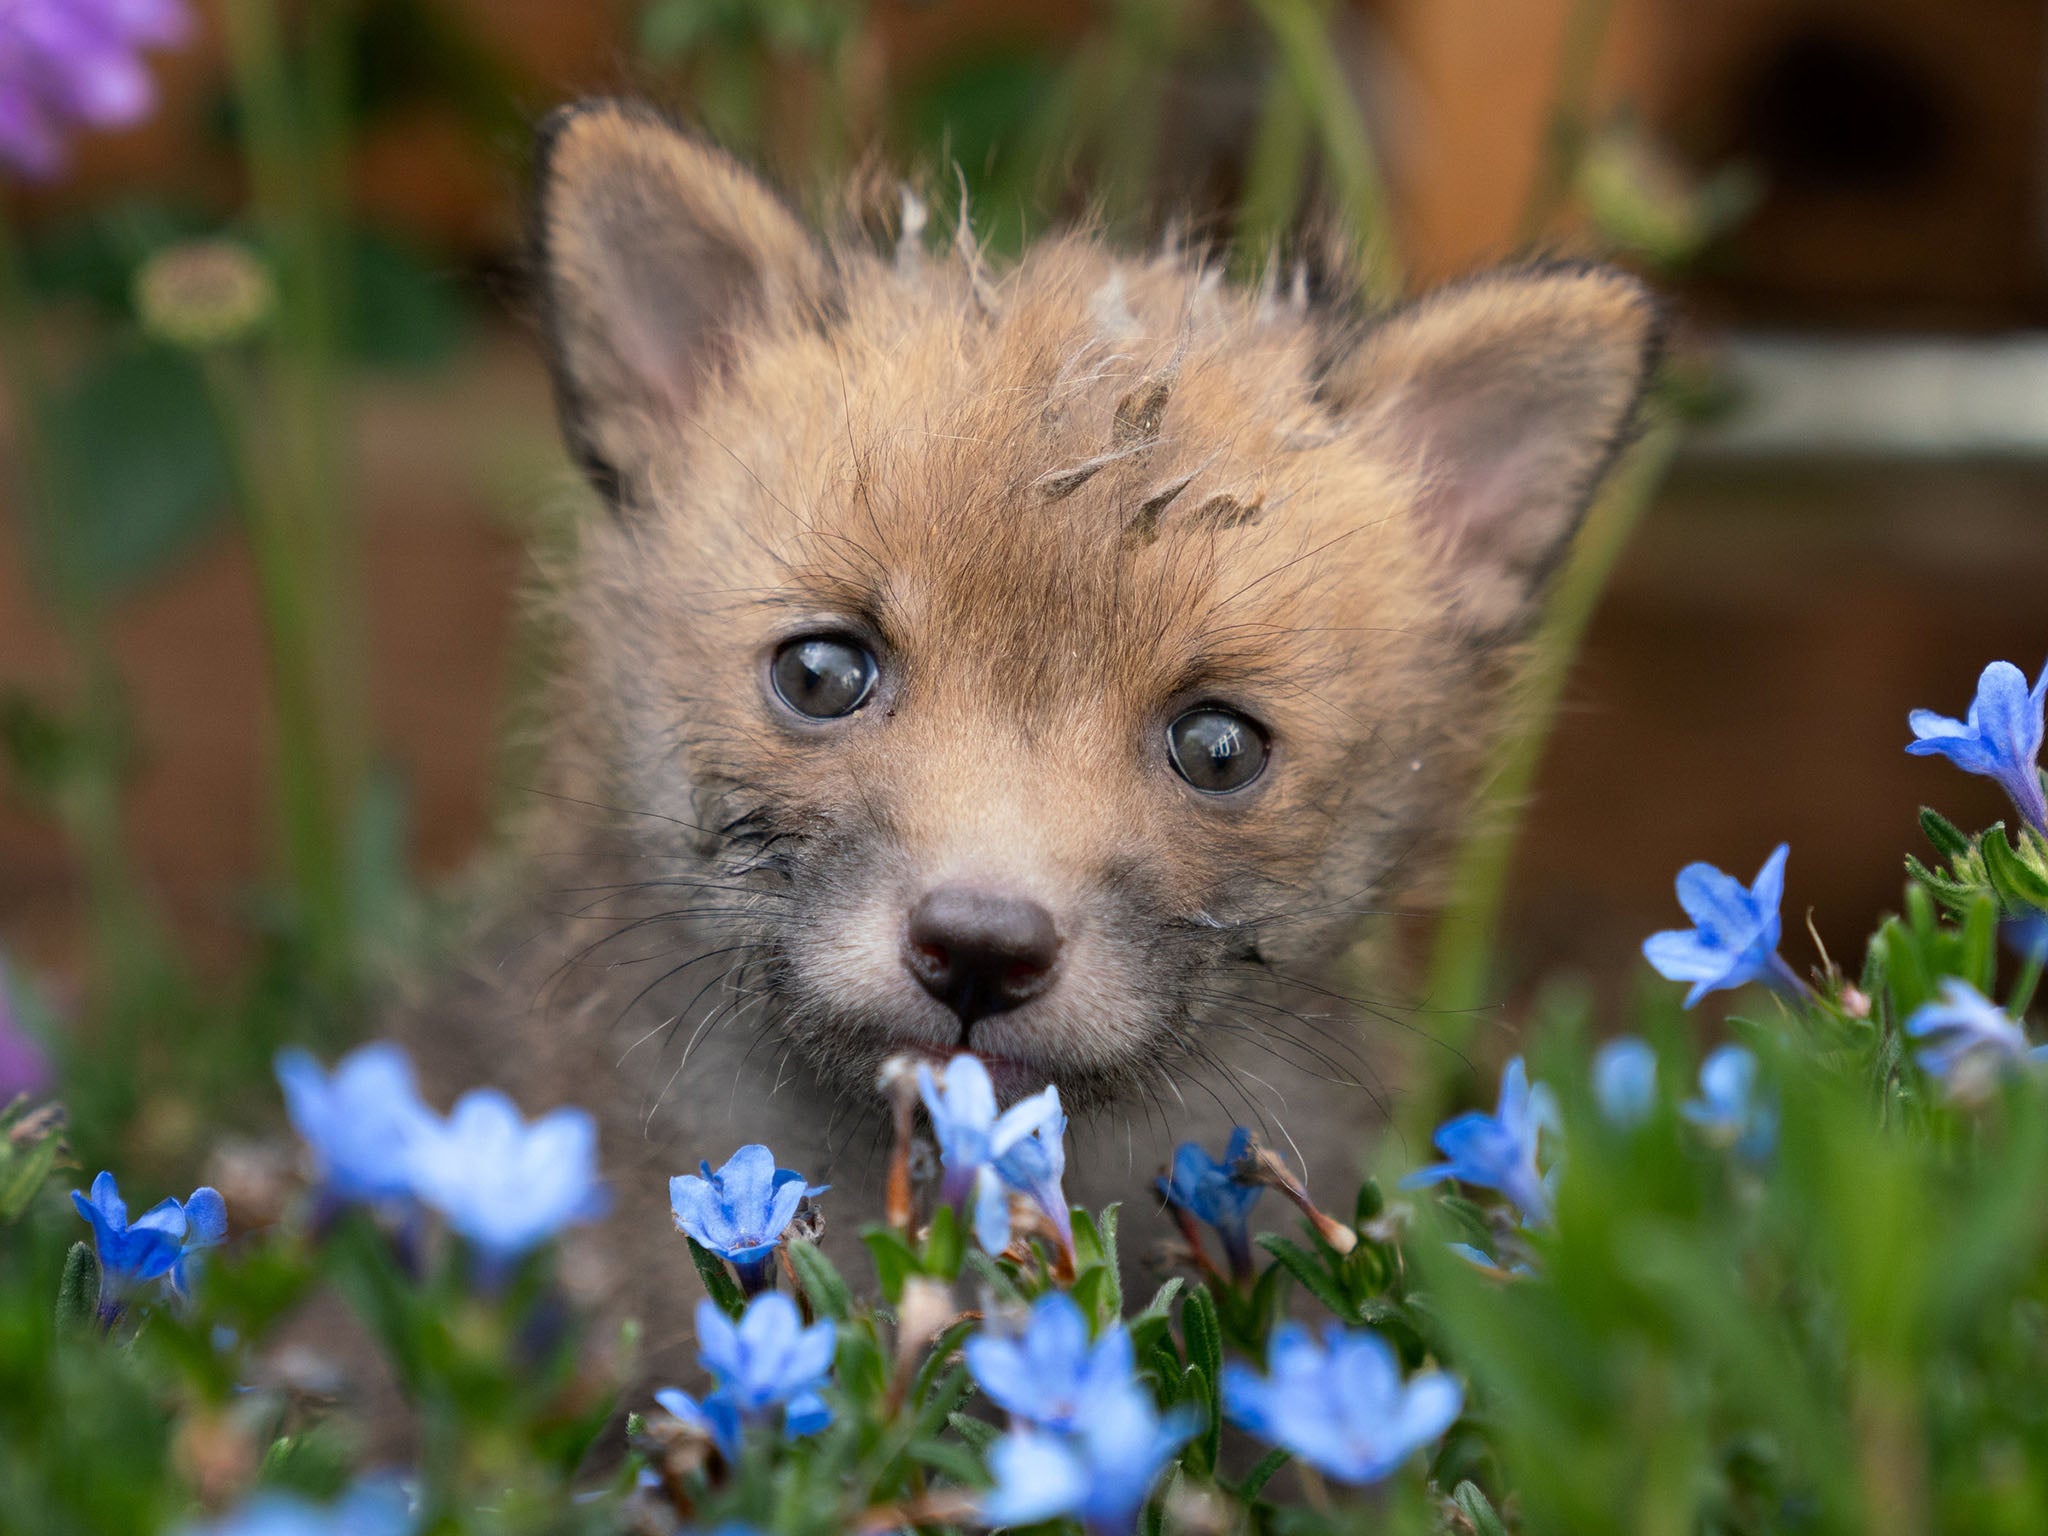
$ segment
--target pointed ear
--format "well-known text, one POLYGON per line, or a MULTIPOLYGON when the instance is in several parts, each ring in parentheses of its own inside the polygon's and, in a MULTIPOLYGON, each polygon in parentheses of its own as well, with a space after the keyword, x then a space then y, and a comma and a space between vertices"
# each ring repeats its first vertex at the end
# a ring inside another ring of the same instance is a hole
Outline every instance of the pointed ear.
POLYGON ((650 464, 681 441, 690 411, 730 357, 744 327, 813 305, 824 289, 824 262, 810 237, 775 196, 728 157, 681 134, 649 107, 600 99, 563 108, 548 117, 539 134, 530 249, 539 280, 558 407, 570 449, 595 486, 617 506, 643 495, 650 464))
POLYGON ((1394 460, 1415 475, 1414 510, 1446 565, 1456 622, 1479 636, 1500 637, 1520 631, 1533 615, 1542 582, 1560 558, 1617 450, 1628 440, 1659 352, 1661 311, 1648 291, 1633 276, 1608 268, 1559 266, 1488 273, 1384 319, 1329 377, 1334 401, 1394 460))

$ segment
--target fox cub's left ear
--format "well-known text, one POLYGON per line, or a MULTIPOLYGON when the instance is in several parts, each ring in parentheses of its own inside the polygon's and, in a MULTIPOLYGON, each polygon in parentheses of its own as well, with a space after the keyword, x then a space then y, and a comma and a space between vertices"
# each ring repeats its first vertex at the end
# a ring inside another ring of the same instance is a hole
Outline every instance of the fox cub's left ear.
POLYGON ((1456 621, 1483 636, 1511 636, 1532 616, 1542 582, 1558 560, 1619 447, 1627 441, 1659 353, 1662 315, 1651 293, 1633 277, 1610 268, 1557 266, 1493 272, 1428 298, 1381 321, 1329 378, 1334 401, 1416 479, 1414 514, 1428 521, 1450 570, 1456 621))
POLYGON ((632 102, 594 100, 559 109, 541 128, 530 248, 541 287, 559 410, 572 451, 595 485, 623 510, 639 499, 656 464, 682 447, 691 409, 729 363, 738 340, 751 327, 806 313, 824 288, 824 262, 813 240, 775 195, 728 156, 681 133, 651 108, 632 102))

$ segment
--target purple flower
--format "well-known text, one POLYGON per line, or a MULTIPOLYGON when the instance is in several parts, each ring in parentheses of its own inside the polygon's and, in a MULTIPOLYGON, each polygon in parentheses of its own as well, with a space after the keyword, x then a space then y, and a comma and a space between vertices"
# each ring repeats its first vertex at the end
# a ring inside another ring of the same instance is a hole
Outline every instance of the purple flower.
POLYGON ((309 1053, 295 1048, 280 1052, 274 1065, 291 1122, 308 1147, 323 1192, 336 1201, 369 1203, 407 1199, 413 1194, 413 1160, 419 1141, 434 1130, 435 1116, 419 1097, 410 1061, 398 1046, 385 1042, 375 1042, 356 1048, 327 1073, 309 1053))
POLYGON ((2038 762, 2044 738, 2044 714, 2048 714, 2048 666, 2030 692, 2024 674, 2012 663, 1999 660, 1984 668, 1965 720, 1958 720, 1926 710, 1913 710, 1907 719, 1916 739, 1905 748, 1911 755, 1942 755, 1964 771, 1993 778, 2006 792, 2027 824, 2048 834, 2048 797, 2044 797, 2038 762))
POLYGON ((1694 929, 1659 932, 1644 942, 1643 953, 1653 967, 1667 979, 1694 983, 1684 1005, 1693 1008, 1706 994, 1759 980, 1796 993, 1804 988, 1777 952, 1781 930, 1780 909, 1789 845, 1780 844, 1768 858, 1749 889, 1710 864, 1693 863, 1680 872, 1676 884, 1679 903, 1696 925, 1694 929))
POLYGON ((1352 1484, 1376 1483, 1395 1471, 1413 1452, 1442 1434, 1462 1411, 1463 1393, 1457 1381, 1441 1371, 1425 1371, 1404 1383, 1394 1351, 1376 1334, 1327 1323, 1320 1342, 1298 1323, 1284 1322, 1273 1331, 1265 1376, 1235 1362, 1225 1367, 1222 1384, 1226 1416, 1249 1432, 1285 1449, 1327 1475, 1352 1484))
POLYGON ((596 1220, 608 1208, 608 1197, 598 1177, 595 1122, 586 1111, 560 1107, 528 1124, 510 1099, 497 1090, 479 1089, 462 1096, 445 1123, 433 1123, 415 1143, 410 1160, 412 1185, 420 1201, 444 1216, 450 1228, 475 1246, 490 1273, 500 1272, 526 1252, 573 1224, 596 1220))
POLYGON ((1604 1118, 1619 1128, 1633 1128, 1648 1119, 1656 1104, 1657 1059, 1654 1050, 1643 1040, 1633 1037, 1621 1037, 1605 1043, 1596 1054, 1593 1064, 1594 1097, 1604 1118))
POLYGON ((51 1073, 47 1055, 21 1023, 14 996, 12 979, 8 967, 0 962, 0 1107, 21 1094, 37 1095, 50 1085, 51 1073))
MULTIPOLYGON (((939 1145, 943 1171, 939 1197, 964 1215, 971 1213, 977 1240, 987 1253, 999 1253, 1010 1244, 1010 1227, 1004 1165, 1007 1156, 1012 1175, 1025 1178, 1050 1171, 1056 1187, 1059 1169, 1052 1169, 1049 1160, 1055 1151, 1063 1169, 1063 1155, 1054 1130, 1054 1146, 1011 1157, 1024 1141, 1053 1120, 1065 1127, 1056 1088, 1050 1087, 998 1113, 993 1085, 983 1064, 969 1053, 955 1055, 944 1068, 943 1083, 922 1063, 918 1069, 919 1090, 939 1145)), ((1060 1200, 1060 1219, 1065 1219, 1064 1200, 1060 1200)))
POLYGON ((1719 1146, 1733 1146, 1740 1155, 1756 1162, 1768 1157, 1775 1143, 1777 1121, 1776 1108, 1756 1091, 1757 1061, 1752 1052, 1739 1045, 1723 1045, 1710 1054, 1703 1063, 1699 1075, 1701 1095, 1680 1105, 1680 1112, 1719 1146))
POLYGON ((804 1198, 824 1193, 826 1187, 809 1187, 801 1174, 776 1167, 774 1155, 762 1144, 743 1146, 714 1174, 708 1162, 700 1162, 701 1175, 681 1175, 670 1179, 671 1207, 677 1227, 703 1248, 731 1262, 750 1296, 772 1284, 772 1258, 788 1225, 804 1198))
POLYGON ((1904 1026, 1907 1035, 1919 1041, 1915 1058, 1924 1071, 1954 1086, 1964 1086, 1958 1075, 1982 1068, 1997 1069, 2028 1061, 2048 1061, 2048 1045, 2031 1048, 2022 1026, 1965 981, 1950 977, 1941 983, 1941 1001, 1925 1003, 1915 1010, 1904 1026))
POLYGON ((1090 1404, 1131 1385, 1134 1367, 1133 1342, 1121 1323, 1112 1324, 1098 1340, 1090 1341, 1088 1324, 1079 1306, 1064 1292, 1050 1291, 1038 1299, 1020 1336, 984 1330, 967 1339, 963 1351, 970 1373, 985 1394, 1008 1413, 1046 1429, 1071 1430, 1083 1418, 1090 1404))
POLYGON ((90 1195, 72 1190, 74 1206, 91 1227, 100 1273, 100 1320, 108 1327, 117 1319, 126 1299, 138 1286, 153 1280, 164 1280, 175 1294, 187 1295, 199 1252, 223 1242, 226 1234, 225 1202, 216 1190, 202 1185, 185 1203, 169 1197, 131 1222, 113 1174, 103 1170, 92 1183, 90 1195))
POLYGON ((1023 1195, 1051 1227, 1063 1251, 1071 1260, 1074 1250, 1070 1209, 1062 1188, 1065 1165, 1064 1135, 1069 1120, 1059 1109, 1056 1091, 1049 1086, 1039 1098, 1050 1095, 1055 1112, 995 1158, 995 1172, 1006 1188, 1023 1195))
POLYGON ((1088 1400, 1075 1423, 1064 1432, 1031 1427, 1015 1428, 992 1444, 987 1461, 996 1483, 983 1497, 979 1513, 986 1522, 999 1527, 1028 1525, 1071 1516, 1097 1536, 1113 1536, 1130 1530, 1166 1463, 1201 1426, 1200 1410, 1184 1402, 1161 1417, 1148 1391, 1128 1380, 1088 1400))
POLYGON ((65 165, 64 131, 71 126, 100 129, 128 127, 144 119, 155 106, 155 86, 139 55, 144 49, 179 45, 189 35, 192 21, 184 0, 9 0, 0 6, 0 161, 25 176, 44 179, 57 175, 65 165))
POLYGON ((1437 1129, 1433 1141, 1447 1161, 1409 1174, 1403 1186, 1419 1187, 1451 1179, 1500 1192, 1516 1205, 1526 1222, 1540 1224, 1550 1219, 1549 1193, 1536 1164, 1540 1131, 1560 1129, 1555 1099, 1545 1084, 1529 1085, 1523 1060, 1518 1055, 1506 1064, 1495 1114, 1469 1112, 1452 1118, 1437 1129))
POLYGON ((836 1346, 836 1328, 829 1318, 804 1328, 796 1304, 780 1293, 768 1292, 752 1298, 736 1325, 710 1298, 701 1298, 695 1311, 700 1361, 714 1378, 715 1390, 701 1401, 672 1388, 655 1393, 655 1401, 673 1416, 710 1436, 729 1459, 737 1459, 742 1428, 781 1417, 783 1434, 794 1439, 815 1433, 831 1423, 832 1411, 818 1390, 828 1382, 836 1346))
POLYGON ((1176 1148, 1170 1174, 1155 1181, 1166 1201, 1213 1227, 1221 1238, 1233 1275, 1242 1280, 1252 1268, 1248 1216, 1267 1186, 1238 1178, 1237 1167, 1250 1149, 1250 1132, 1243 1127, 1235 1127, 1220 1160, 1212 1159, 1198 1143, 1186 1142, 1176 1148))

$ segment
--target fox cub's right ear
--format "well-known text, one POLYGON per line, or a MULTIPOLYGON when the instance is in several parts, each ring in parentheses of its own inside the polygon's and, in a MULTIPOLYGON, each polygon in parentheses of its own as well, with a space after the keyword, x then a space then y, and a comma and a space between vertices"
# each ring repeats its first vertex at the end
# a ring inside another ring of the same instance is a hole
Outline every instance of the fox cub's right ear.
POLYGON ((570 449, 598 489, 622 508, 644 495, 651 466, 682 440, 693 405, 731 355, 736 337, 747 325, 812 304, 824 287, 824 263, 809 235, 776 197, 729 157, 683 135, 649 107, 601 99, 558 109, 540 131, 530 248, 541 286, 557 403, 570 449))

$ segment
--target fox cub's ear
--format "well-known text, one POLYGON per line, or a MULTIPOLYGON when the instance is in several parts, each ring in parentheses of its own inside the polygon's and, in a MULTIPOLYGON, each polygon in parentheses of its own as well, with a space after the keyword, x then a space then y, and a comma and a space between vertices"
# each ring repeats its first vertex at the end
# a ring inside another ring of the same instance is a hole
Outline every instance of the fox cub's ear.
POLYGON ((735 333, 748 324, 811 303, 823 288, 823 261, 809 236, 776 197, 728 157, 681 134, 651 109, 631 103, 595 100, 557 110, 541 128, 531 242, 541 288, 557 398, 570 448, 598 488, 617 504, 630 504, 643 490, 650 463, 682 439, 693 403, 730 354, 735 333))
POLYGON ((1488 274, 1429 298, 1380 322, 1329 378, 1334 400, 1394 458, 1420 475, 1415 513, 1432 524, 1452 576, 1458 619, 1483 635, 1511 635, 1531 617, 1541 582, 1558 559, 1619 446, 1626 441, 1659 351, 1660 311, 1647 289, 1624 272, 1596 267, 1537 267, 1488 274))

